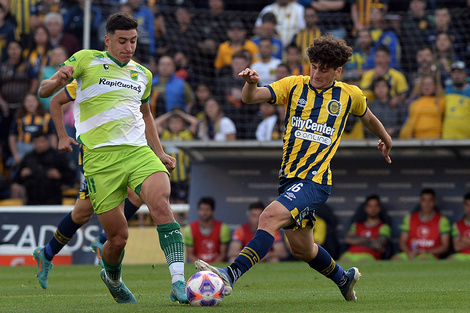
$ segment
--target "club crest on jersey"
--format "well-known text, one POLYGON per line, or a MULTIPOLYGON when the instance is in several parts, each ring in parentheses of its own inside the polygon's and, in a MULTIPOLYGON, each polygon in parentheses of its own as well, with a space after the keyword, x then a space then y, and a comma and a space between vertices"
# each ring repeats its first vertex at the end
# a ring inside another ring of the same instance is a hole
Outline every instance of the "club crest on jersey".
POLYGON ((104 71, 108 73, 109 73, 109 65, 107 64, 103 64, 104 71))
POLYGON ((330 100, 327 104, 327 109, 329 114, 335 116, 339 116, 339 115, 341 111, 341 106, 342 106, 340 102, 336 100, 330 100))
POLYGON ((130 73, 131 79, 135 81, 137 81, 138 77, 138 73, 135 71, 131 70, 130 73))

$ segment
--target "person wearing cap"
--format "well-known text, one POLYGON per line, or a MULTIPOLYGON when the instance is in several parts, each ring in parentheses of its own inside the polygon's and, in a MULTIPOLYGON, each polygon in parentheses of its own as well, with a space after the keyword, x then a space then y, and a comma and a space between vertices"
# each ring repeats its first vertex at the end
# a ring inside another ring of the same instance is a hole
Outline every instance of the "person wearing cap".
POLYGON ((224 67, 231 65, 232 57, 236 52, 240 51, 245 50, 249 51, 252 57, 252 62, 257 62, 259 59, 259 48, 255 43, 248 39, 246 39, 246 30, 243 24, 240 20, 235 20, 230 22, 228 31, 227 32, 228 40, 222 43, 218 47, 216 57, 214 65, 218 71, 224 67))
POLYGON ((461 61, 456 61, 451 66, 451 73, 452 85, 446 87, 445 92, 446 104, 443 124, 442 139, 466 139, 470 138, 470 86, 467 79, 467 71, 465 63, 461 61))

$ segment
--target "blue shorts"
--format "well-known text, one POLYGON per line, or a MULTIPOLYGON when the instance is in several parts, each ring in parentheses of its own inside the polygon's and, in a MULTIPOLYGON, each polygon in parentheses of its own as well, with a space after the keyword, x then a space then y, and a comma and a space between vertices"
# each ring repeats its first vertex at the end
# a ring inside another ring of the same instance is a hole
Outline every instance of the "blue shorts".
POLYGON ((77 199, 84 199, 89 198, 88 186, 87 181, 88 180, 84 179, 80 186, 79 192, 77 196, 77 199))
MULTIPOLYGON (((80 186, 79 192, 77 196, 77 199, 84 199, 89 198, 88 186, 87 181, 88 180, 84 179, 80 186)), ((84 146, 81 144, 79 144, 79 150, 78 165, 80 170, 82 174, 84 174, 83 167, 83 153, 86 148, 84 150, 84 146)))
POLYGON ((278 189, 279 195, 276 200, 285 206, 290 212, 295 221, 294 223, 284 228, 285 229, 296 229, 308 227, 313 227, 315 223, 315 210, 323 205, 327 200, 331 192, 331 185, 321 185, 310 180, 298 179, 299 178, 290 179, 282 178, 278 189))

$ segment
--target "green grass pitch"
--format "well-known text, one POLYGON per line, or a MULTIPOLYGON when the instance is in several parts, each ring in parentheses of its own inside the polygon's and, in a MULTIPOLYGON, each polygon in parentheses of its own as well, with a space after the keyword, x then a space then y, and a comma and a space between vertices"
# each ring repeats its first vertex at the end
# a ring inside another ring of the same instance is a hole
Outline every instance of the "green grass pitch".
MULTIPOLYGON (((170 276, 166 265, 155 265, 123 266, 123 277, 126 284, 138 300, 136 304, 116 304, 99 277, 100 270, 99 266, 56 266, 50 273, 48 290, 44 290, 40 287, 35 276, 37 267, 0 267, 0 312, 186 312, 202 312, 203 310, 217 312, 330 312, 470 312, 470 272, 468 262, 440 261, 418 262, 399 262, 381 261, 359 264, 355 264, 363 274, 355 288, 358 298, 358 302, 346 302, 333 282, 311 269, 304 262, 286 262, 274 264, 259 263, 237 282, 232 295, 226 297, 219 307, 195 307, 173 303, 169 300, 170 276)), ((186 267, 186 277, 189 278, 197 270, 189 263, 186 267)), ((353 265, 345 262, 342 266, 346 268, 353 265)))

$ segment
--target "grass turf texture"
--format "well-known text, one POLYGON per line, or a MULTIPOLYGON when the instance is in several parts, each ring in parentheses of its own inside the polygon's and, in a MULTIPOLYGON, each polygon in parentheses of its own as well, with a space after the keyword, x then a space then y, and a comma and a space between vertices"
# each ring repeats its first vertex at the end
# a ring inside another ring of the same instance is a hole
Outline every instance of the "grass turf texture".
MULTIPOLYGON (((0 312, 173 312, 198 312, 205 310, 223 312, 380 312, 469 312, 470 286, 470 274, 468 262, 440 261, 418 262, 398 262, 382 261, 356 264, 363 275, 355 287, 358 298, 357 302, 346 302, 333 282, 311 269, 304 262, 286 262, 275 264, 260 263, 238 281, 232 294, 224 299, 219 307, 194 307, 174 303, 169 300, 169 293, 171 288, 169 273, 166 265, 155 265, 123 266, 124 281, 137 299, 137 304, 119 304, 114 301, 100 278, 100 267, 88 265, 84 266, 56 266, 50 273, 48 289, 44 290, 40 287, 35 276, 37 267, 0 267, 0 312)), ((189 263, 186 267, 186 279, 197 271, 189 263)), ((353 264, 343 263, 345 269, 353 264)))

